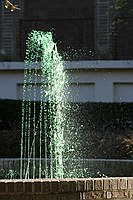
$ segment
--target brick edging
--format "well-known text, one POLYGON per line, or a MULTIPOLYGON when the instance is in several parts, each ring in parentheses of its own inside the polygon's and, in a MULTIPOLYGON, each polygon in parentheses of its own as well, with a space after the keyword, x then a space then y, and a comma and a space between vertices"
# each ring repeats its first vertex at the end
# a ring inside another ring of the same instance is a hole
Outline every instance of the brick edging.
POLYGON ((2 196, 19 196, 19 199, 21 199, 21 194, 24 198, 25 195, 29 195, 30 197, 33 195, 39 196, 40 195, 45 197, 48 195, 56 195, 56 197, 62 195, 66 196, 64 195, 70 196, 75 194, 76 195, 76 199, 90 199, 99 198, 103 199, 114 198, 118 199, 127 198, 133 198, 133 177, 117 177, 113 178, 102 178, 70 179, 43 179, 21 180, 0 180, 0 200, 2 196))

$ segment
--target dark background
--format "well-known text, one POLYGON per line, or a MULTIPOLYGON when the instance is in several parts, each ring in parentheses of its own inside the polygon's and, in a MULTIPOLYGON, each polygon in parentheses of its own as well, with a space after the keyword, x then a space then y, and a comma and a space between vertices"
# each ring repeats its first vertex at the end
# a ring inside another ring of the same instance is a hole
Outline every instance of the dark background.
MULTIPOLYGON (((91 103, 81 103, 77 104, 75 103, 71 104, 71 111, 68 115, 69 123, 73 126, 71 134, 68 142, 72 145, 79 144, 77 151, 77 156, 83 158, 95 158, 128 159, 132 159, 133 155, 133 103, 91 103), (79 134, 74 135, 76 131, 79 134)), ((13 100, 0 100, 0 157, 3 158, 20 158, 20 149, 21 127, 21 107, 22 102, 13 100)), ((67 142, 66 145, 69 145, 67 142)))
POLYGON ((14 11, 12 14, 9 9, 4 9, 4 0, 2 0, 0 7, 0 44, 0 61, 18 60, 23 61, 25 56, 26 41, 29 32, 33 29, 47 31, 52 31, 54 39, 57 44, 59 52, 62 54, 64 60, 86 60, 101 59, 110 60, 108 59, 117 60, 131 60, 133 57, 133 39, 132 35, 133 31, 133 0, 127 0, 127 6, 118 9, 112 8, 112 6, 116 0, 106 0, 108 1, 98 0, 99 4, 93 0, 83 0, 85 1, 77 0, 40 0, 15 0, 11 2, 17 3, 21 7, 21 11, 14 11), (4 49, 5 54, 2 53, 4 49))

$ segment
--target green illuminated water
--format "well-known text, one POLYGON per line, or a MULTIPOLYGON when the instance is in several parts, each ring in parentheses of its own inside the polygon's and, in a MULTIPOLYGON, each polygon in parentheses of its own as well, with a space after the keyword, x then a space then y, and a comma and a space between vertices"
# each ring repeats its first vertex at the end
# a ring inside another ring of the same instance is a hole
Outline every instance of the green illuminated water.
POLYGON ((64 139, 65 119, 66 121, 65 115, 66 103, 67 105, 65 94, 65 88, 67 84, 66 74, 65 73, 62 59, 57 50, 56 44, 53 40, 52 35, 50 32, 45 33, 41 31, 32 31, 29 35, 26 44, 27 47, 26 52, 25 62, 24 79, 23 91, 22 114, 22 121, 21 144, 21 153, 20 174, 20 178, 39 178, 43 177, 48 178, 63 178, 64 176, 63 158, 64 148, 64 139))

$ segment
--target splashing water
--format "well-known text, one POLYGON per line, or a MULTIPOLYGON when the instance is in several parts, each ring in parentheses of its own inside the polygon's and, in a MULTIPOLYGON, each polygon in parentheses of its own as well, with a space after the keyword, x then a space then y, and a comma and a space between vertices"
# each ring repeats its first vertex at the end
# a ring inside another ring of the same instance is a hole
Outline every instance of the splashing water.
POLYGON ((58 54, 56 45, 53 40, 51 32, 45 33, 41 31, 32 31, 28 36, 25 62, 24 83, 23 90, 22 113, 22 121, 21 144, 21 153, 20 174, 20 178, 39 178, 43 177, 48 178, 62 178, 64 175, 63 162, 64 140, 63 136, 65 124, 65 111, 64 111, 66 107, 65 88, 67 84, 65 70, 64 72, 63 62, 59 54, 58 54))

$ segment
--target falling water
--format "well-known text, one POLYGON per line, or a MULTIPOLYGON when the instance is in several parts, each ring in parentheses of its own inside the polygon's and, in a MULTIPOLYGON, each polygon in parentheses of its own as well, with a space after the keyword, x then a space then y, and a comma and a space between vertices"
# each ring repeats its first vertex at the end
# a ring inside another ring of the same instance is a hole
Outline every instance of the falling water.
POLYGON ((61 178, 64 176, 63 161, 64 142, 63 133, 64 133, 66 100, 65 95, 65 88, 67 84, 62 58, 57 51, 56 43, 53 40, 51 32, 45 33, 41 31, 32 31, 29 35, 26 44, 27 48, 26 53, 25 63, 24 80, 23 90, 22 113, 22 121, 21 144, 21 153, 20 174, 20 178, 39 178, 43 177, 48 178, 61 178))

